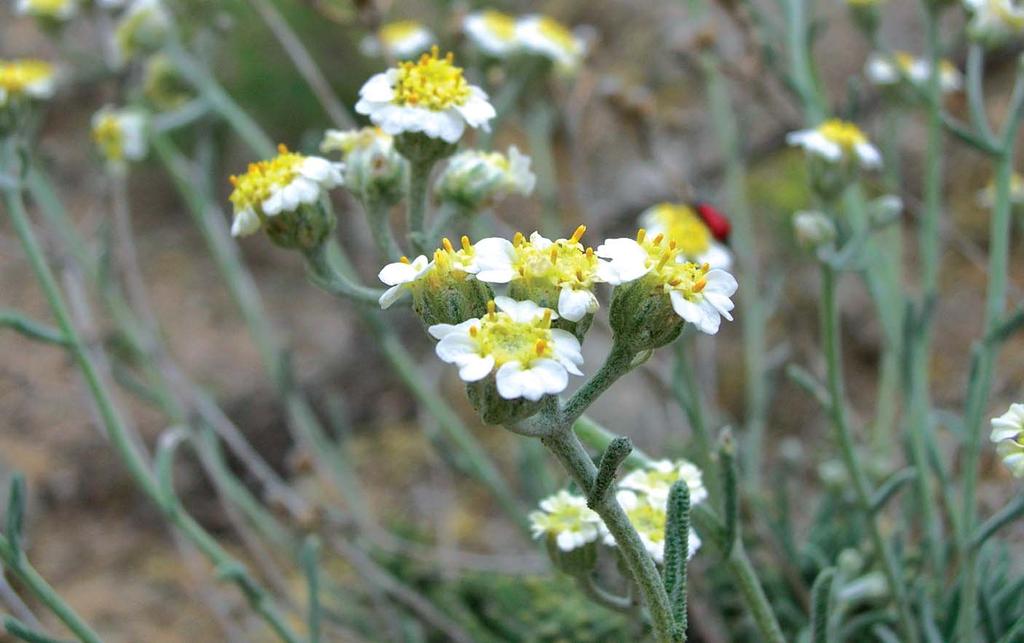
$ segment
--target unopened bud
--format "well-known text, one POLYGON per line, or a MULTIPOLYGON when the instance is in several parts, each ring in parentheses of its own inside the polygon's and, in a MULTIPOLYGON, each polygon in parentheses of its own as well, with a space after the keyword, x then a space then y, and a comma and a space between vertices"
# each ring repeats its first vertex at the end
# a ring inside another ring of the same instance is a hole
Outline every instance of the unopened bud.
POLYGON ((805 248, 817 248, 835 240, 837 233, 835 225, 827 215, 818 211, 799 211, 793 215, 793 222, 794 232, 798 243, 805 248))

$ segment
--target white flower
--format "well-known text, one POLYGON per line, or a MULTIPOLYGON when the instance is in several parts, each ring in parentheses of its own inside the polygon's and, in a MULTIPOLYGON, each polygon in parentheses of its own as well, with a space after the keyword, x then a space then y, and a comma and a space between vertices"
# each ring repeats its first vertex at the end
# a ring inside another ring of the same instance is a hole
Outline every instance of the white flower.
POLYGON ((24 15, 53 20, 64 21, 74 16, 78 8, 78 0, 16 0, 14 12, 18 15, 24 15))
POLYGON ((833 241, 836 237, 837 233, 835 225, 827 215, 819 211, 799 211, 793 214, 793 226, 797 242, 805 248, 814 248, 833 241))
MULTIPOLYGON (((647 551, 657 564, 664 564, 665 529, 667 518, 667 504, 644 494, 638 494, 630 490, 621 490, 616 493, 616 498, 640 537, 647 551)), ((688 559, 692 558, 701 546, 701 539, 691 527, 688 538, 688 559)), ((604 543, 615 547, 616 542, 604 526, 604 543)))
POLYGON ((717 334, 722 317, 731 321, 734 305, 730 298, 737 291, 738 283, 731 274, 721 269, 713 269, 709 265, 677 260, 679 251, 674 242, 666 242, 662 233, 651 239, 642 228, 635 240, 626 238, 610 239, 598 247, 596 254, 611 264, 604 270, 608 283, 614 283, 612 275, 622 283, 642 278, 650 280, 651 287, 669 295, 674 312, 684 320, 693 324, 703 333, 717 334))
POLYGON ((804 148, 808 153, 832 163, 847 162, 857 163, 864 168, 878 168, 881 164, 881 154, 856 125, 837 119, 830 119, 813 129, 802 130, 789 133, 786 138, 788 144, 804 148))
POLYGON ((460 68, 454 65, 451 53, 444 58, 438 58, 438 51, 435 46, 430 54, 425 54, 416 62, 402 62, 399 66, 373 76, 360 88, 360 98, 355 108, 358 113, 366 115, 387 134, 396 135, 408 132, 417 132, 452 143, 458 141, 467 126, 489 130, 489 122, 496 114, 484 90, 467 82, 460 68))
POLYGON ((56 71, 52 64, 39 60, 32 59, 6 60, 0 59, 0 107, 5 106, 10 100, 22 97, 39 100, 50 98, 54 93, 56 86, 56 71))
POLYGON ((379 303, 382 309, 387 309, 405 294, 408 285, 413 283, 421 277, 432 267, 425 255, 420 255, 410 262, 405 256, 398 262, 390 263, 383 267, 378 276, 381 281, 390 287, 380 296, 379 303))
POLYGON ((383 55, 391 58, 408 59, 429 49, 437 40, 434 34, 425 26, 415 21, 409 20, 405 20, 383 24, 376 35, 367 36, 360 42, 360 49, 363 54, 369 56, 379 56, 383 55))
MULTIPOLYGON (((926 87, 930 80, 931 66, 928 60, 916 58, 905 52, 896 52, 892 55, 874 53, 869 57, 865 67, 865 74, 869 81, 879 86, 892 86, 907 81, 921 88, 926 87)), ((959 91, 962 86, 962 74, 947 60, 941 60, 939 64, 939 82, 942 93, 959 91)))
POLYGON ((701 470, 691 462, 682 459, 676 461, 662 460, 649 463, 646 467, 634 470, 625 476, 619 484, 620 488, 645 494, 657 503, 667 504, 670 490, 673 484, 678 481, 684 481, 689 489, 691 507, 706 500, 709 494, 703 483, 701 470))
POLYGON ((997 452, 1002 459, 1004 463, 1015 477, 1024 477, 1024 404, 1014 402, 1005 414, 991 420, 992 431, 990 437, 991 441, 996 444, 997 452))
POLYGON ((693 208, 684 204, 661 203, 645 210, 640 217, 640 225, 651 235, 663 234, 669 242, 675 242, 679 251, 677 261, 692 261, 700 264, 707 263, 713 268, 730 269, 732 262, 732 254, 726 246, 716 241, 710 228, 693 208))
POLYGON ((477 243, 479 271, 476 278, 489 283, 512 283, 514 292, 525 298, 551 300, 557 296, 557 313, 567 320, 577 322, 596 311, 599 304, 593 290, 594 283, 606 282, 615 283, 606 263, 598 259, 592 248, 586 248, 579 242, 587 227, 580 225, 569 239, 550 240, 534 231, 528 239, 518 232, 512 242, 502 238, 487 238, 477 243))
POLYGON ((970 12, 972 16, 967 28, 968 34, 973 38, 990 45, 997 45, 1010 38, 1021 35, 1024 31, 1024 7, 1014 0, 964 0, 964 6, 970 12))
POLYGON ((507 155, 497 152, 488 152, 476 150, 467 150, 454 155, 435 184, 435 190, 442 201, 449 201, 467 209, 474 210, 494 202, 513 192, 526 196, 530 194, 535 186, 536 178, 530 168, 530 158, 520 153, 517 147, 511 145, 507 155))
POLYGON ((422 285, 428 285, 435 291, 450 284, 453 278, 476 274, 479 269, 477 248, 472 244, 467 236, 463 235, 460 240, 461 246, 457 250, 447 238, 442 239, 442 247, 434 252, 433 260, 428 261, 426 257, 421 255, 411 262, 404 256, 397 262, 386 265, 380 272, 378 276, 381 281, 391 287, 378 299, 382 308, 387 309, 407 292, 422 285))
POLYGON ((586 53, 586 44, 584 40, 557 21, 547 16, 529 15, 518 19, 516 23, 516 34, 520 47, 524 50, 547 58, 553 61, 561 71, 572 72, 578 68, 586 53))
POLYGON ((115 49, 118 62, 122 63, 130 60, 139 53, 156 50, 163 45, 172 27, 172 18, 161 0, 133 0, 131 4, 118 20, 114 34, 115 49))
POLYGON ((316 204, 326 191, 343 183, 344 164, 331 162, 323 158, 290 152, 281 144, 276 158, 251 164, 245 174, 230 177, 234 188, 230 198, 236 215, 231 229, 234 236, 243 236, 255 233, 266 219, 298 210, 302 206, 316 204))
POLYGON ((92 135, 104 158, 111 164, 117 166, 122 165, 127 161, 138 161, 144 158, 147 151, 146 128, 147 118, 145 114, 139 111, 130 109, 116 109, 111 106, 104 106, 92 117, 92 135))
POLYGON ((515 18, 501 12, 493 10, 485 10, 467 14, 463 21, 463 30, 467 37, 480 49, 489 55, 499 58, 505 57, 516 50, 518 46, 515 18))
POLYGON ((575 495, 563 489, 557 493, 544 499, 539 503, 540 511, 532 511, 529 516, 533 538, 554 537, 560 550, 567 552, 596 541, 601 533, 602 521, 598 515, 587 507, 586 499, 581 496, 575 495))
POLYGON ((568 385, 568 374, 582 375, 579 369, 583 362, 579 341, 569 332, 551 328, 551 320, 556 317, 553 312, 530 301, 516 301, 507 297, 497 297, 488 304, 489 312, 480 319, 470 319, 457 325, 436 324, 429 327, 429 333, 439 341, 436 347, 438 358, 458 366, 460 377, 467 382, 479 381, 494 371, 498 394, 505 399, 523 398, 535 402, 545 395, 561 393, 568 385))
POLYGON ((345 165, 345 186, 356 195, 361 196, 368 190, 376 190, 378 195, 390 194, 396 201, 400 196, 407 161, 395 150, 393 137, 375 126, 343 131, 331 129, 326 131, 320 147, 321 152, 327 153, 333 151, 341 152, 345 165))

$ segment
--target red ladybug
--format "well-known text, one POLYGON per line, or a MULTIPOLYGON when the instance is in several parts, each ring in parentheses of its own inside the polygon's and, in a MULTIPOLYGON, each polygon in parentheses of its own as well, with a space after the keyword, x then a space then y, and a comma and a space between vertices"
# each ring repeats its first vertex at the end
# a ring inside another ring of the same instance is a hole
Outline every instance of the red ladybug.
POLYGON ((696 202, 692 206, 707 226, 716 240, 725 243, 727 242, 731 229, 731 224, 727 216, 710 204, 705 202, 696 202))

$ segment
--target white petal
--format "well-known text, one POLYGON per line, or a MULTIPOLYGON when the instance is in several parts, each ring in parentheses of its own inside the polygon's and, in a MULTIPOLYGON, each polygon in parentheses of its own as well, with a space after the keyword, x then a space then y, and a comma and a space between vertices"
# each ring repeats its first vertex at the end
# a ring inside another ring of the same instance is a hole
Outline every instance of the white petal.
POLYGON ((359 92, 360 98, 373 102, 390 102, 394 97, 393 81, 387 73, 378 73, 371 77, 362 87, 359 92))
POLYGON ((559 360, 569 373, 576 375, 583 375, 579 368, 584 363, 579 340, 570 332, 559 329, 550 330, 555 357, 559 360))
POLYGON ((389 288, 383 293, 379 299, 379 304, 382 309, 387 309, 403 296, 407 290, 401 286, 403 285, 396 285, 389 288))
POLYGON ((604 282, 616 285, 636 280, 646 274, 650 269, 647 265, 647 253, 642 246, 633 239, 625 238, 607 239, 598 247, 596 253, 598 257, 608 260, 598 265, 598 276, 604 282))
POLYGON ((882 160, 881 154, 875 146, 869 143, 864 142, 857 145, 855 150, 862 165, 868 168, 876 168, 881 166, 882 160))
POLYGON ((445 362, 462 364, 469 361, 474 357, 479 357, 479 348, 477 342, 467 333, 453 330, 445 335, 436 345, 435 350, 438 357, 445 362))
POLYGON ((382 268, 377 277, 384 283, 391 286, 408 283, 415 280, 423 268, 420 267, 421 261, 426 261, 426 257, 419 255, 413 263, 395 262, 388 264, 382 268))
POLYGON ((559 315, 563 318, 573 322, 578 322, 584 318, 588 313, 592 313, 598 308, 598 302, 594 294, 588 290, 574 290, 568 287, 563 287, 559 295, 558 308, 559 315))
POLYGON ((473 358, 465 360, 460 364, 459 371, 459 375, 462 380, 466 382, 473 382, 478 381, 490 374, 494 367, 495 361, 491 355, 483 356, 475 355, 473 358))
POLYGON ((231 234, 236 237, 245 236, 255 233, 260 229, 260 221, 257 215, 250 209, 246 209, 236 214, 231 229, 231 234))

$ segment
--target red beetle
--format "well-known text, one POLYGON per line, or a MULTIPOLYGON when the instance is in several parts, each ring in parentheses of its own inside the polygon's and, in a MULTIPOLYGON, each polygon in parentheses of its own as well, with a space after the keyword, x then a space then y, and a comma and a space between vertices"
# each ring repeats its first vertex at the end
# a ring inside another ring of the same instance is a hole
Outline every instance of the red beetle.
POLYGON ((696 202, 692 206, 707 226, 716 240, 725 243, 727 242, 731 229, 731 224, 727 216, 710 204, 706 202, 696 202))

